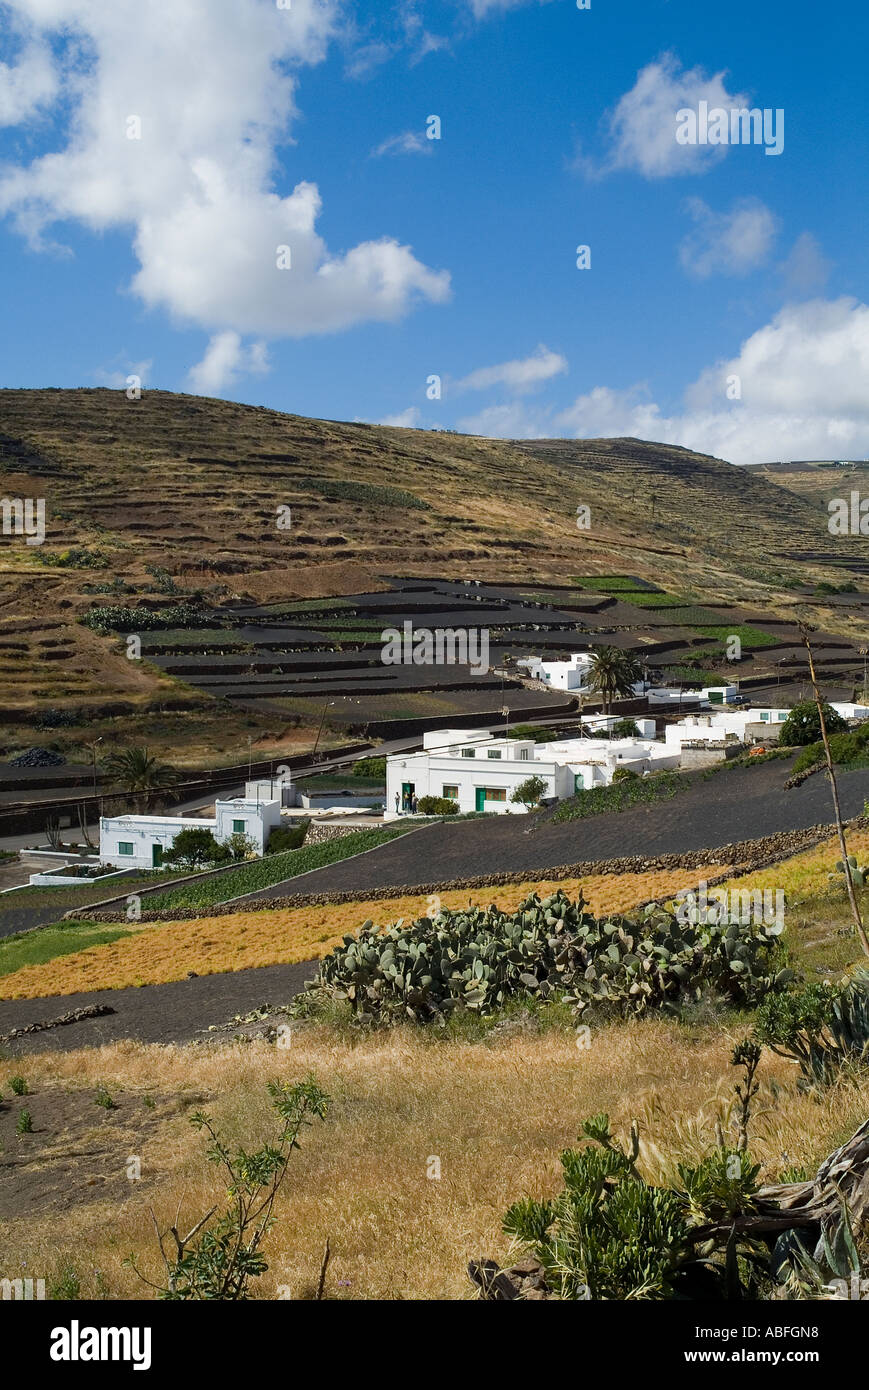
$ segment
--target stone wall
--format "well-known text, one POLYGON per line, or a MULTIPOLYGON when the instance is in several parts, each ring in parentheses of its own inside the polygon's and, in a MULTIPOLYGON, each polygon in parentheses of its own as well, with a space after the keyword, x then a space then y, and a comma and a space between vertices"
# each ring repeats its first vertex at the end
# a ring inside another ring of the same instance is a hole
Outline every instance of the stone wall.
MULTIPOLYGON (((291 894, 258 902, 228 903, 192 909, 166 909, 142 913, 141 921, 172 921, 264 910, 287 909, 361 901, 368 902, 404 896, 423 897, 451 890, 490 888, 542 879, 555 882, 565 879, 607 874, 635 874, 664 869, 699 869, 709 865, 724 864, 732 867, 707 880, 709 886, 770 866, 817 844, 835 834, 835 825, 823 824, 799 830, 791 830, 760 838, 697 851, 645 857, 639 855, 514 871, 419 884, 391 885, 365 890, 291 894)), ((117 920, 121 914, 117 911, 89 912, 89 920, 117 920)), ((850 823, 852 828, 869 829, 869 819, 860 817, 850 823)))

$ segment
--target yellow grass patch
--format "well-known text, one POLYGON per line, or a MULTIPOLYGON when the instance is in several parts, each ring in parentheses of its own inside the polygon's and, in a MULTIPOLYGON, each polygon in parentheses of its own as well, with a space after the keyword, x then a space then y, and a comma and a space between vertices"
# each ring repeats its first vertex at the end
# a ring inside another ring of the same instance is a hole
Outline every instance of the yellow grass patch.
MULTIPOLYGON (((716 1115, 732 1138, 732 1047, 745 1030, 740 1024, 690 1029, 670 1021, 651 1019, 607 1026, 593 1033, 591 1048, 577 1049, 571 1033, 522 1034, 492 1044, 449 1043, 408 1027, 346 1041, 324 1027, 298 1030, 288 1050, 261 1043, 210 1048, 148 1047, 132 1043, 0 1062, 0 1087, 16 1072, 25 1073, 36 1103, 45 1088, 59 1088, 81 1097, 81 1113, 102 1137, 104 1153, 92 1159, 95 1176, 128 1163, 128 1137, 113 1131, 133 1098, 151 1090, 161 1102, 186 1096, 210 1112, 231 1144, 253 1148, 275 1132, 265 1087, 271 1077, 294 1082, 311 1073, 334 1098, 327 1121, 306 1130, 275 1209, 276 1223, 265 1241, 268 1272, 252 1284, 255 1298, 276 1298, 284 1285, 294 1299, 312 1296, 327 1236, 332 1247, 325 1296, 340 1299, 466 1299, 474 1295, 465 1271, 468 1260, 485 1254, 506 1263, 510 1245, 500 1226, 505 1208, 523 1194, 545 1197, 560 1190, 559 1152, 575 1142, 584 1118, 604 1110, 621 1136, 635 1115, 641 1123, 641 1170, 653 1182, 673 1181, 676 1161, 695 1162, 714 1145, 716 1115), (92 1102, 97 1083, 107 1084, 120 1109, 106 1113, 92 1102), (441 1180, 426 1177, 431 1156, 440 1158, 441 1180)), ((82 1186, 75 1202, 62 1209, 41 1208, 38 1192, 4 1223, 3 1254, 7 1269, 38 1271, 50 1287, 65 1264, 81 1278, 81 1298, 147 1299, 154 1296, 121 1261, 134 1250, 149 1278, 161 1277, 149 1207, 164 1230, 177 1219, 186 1230, 213 1205, 226 1203, 225 1177, 204 1158, 205 1143, 181 1110, 150 1135, 142 1152, 142 1175, 121 1201, 100 1196, 98 1187, 82 1186)), ((815 1167, 865 1119, 869 1084, 834 1087, 819 1101, 797 1089, 795 1068, 765 1052, 750 1145, 764 1181, 775 1181, 789 1165, 815 1167)), ((51 1179, 72 1148, 61 1135, 43 1135, 30 1152, 25 1139, 15 1157, 18 1185, 37 1163, 51 1179)))
MULTIPOLYGON (((383 927, 399 919, 410 920, 431 911, 433 906, 424 894, 373 901, 365 900, 319 906, 242 912, 145 926, 135 934, 106 945, 91 947, 42 964, 26 966, 0 980, 0 998, 26 998, 169 982, 185 978, 191 970, 200 975, 320 958, 370 918, 383 927)), ((699 870, 678 869, 619 875, 601 875, 556 881, 537 879, 491 889, 445 891, 439 896, 442 906, 457 908, 473 902, 486 906, 494 900, 503 910, 512 910, 534 890, 544 896, 560 888, 574 898, 581 887, 591 909, 597 915, 625 910, 698 884, 699 870)), ((710 865, 702 872, 711 878, 727 869, 727 865, 710 865)))
MULTIPOLYGON (((834 835, 829 840, 770 867, 728 882, 720 887, 737 888, 741 890, 760 889, 783 889, 789 902, 792 906, 801 899, 822 895, 835 890, 828 878, 828 874, 834 871, 835 863, 841 859, 838 837, 834 835)), ((846 831, 847 853, 855 855, 860 863, 865 863, 869 852, 869 831, 846 831)), ((844 875, 840 876, 843 897, 845 884, 844 875)))

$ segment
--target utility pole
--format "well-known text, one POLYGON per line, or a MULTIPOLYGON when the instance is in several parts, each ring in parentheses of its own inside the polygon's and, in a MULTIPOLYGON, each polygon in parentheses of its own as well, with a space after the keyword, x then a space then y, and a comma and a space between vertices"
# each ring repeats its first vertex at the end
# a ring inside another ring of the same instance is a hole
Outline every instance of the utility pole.
POLYGON ((825 721, 821 693, 817 683, 814 665, 808 625, 802 622, 797 625, 807 652, 809 670, 815 701, 819 715, 820 729, 831 786, 837 830, 848 896, 855 925, 864 953, 869 957, 869 944, 857 901, 848 857, 834 768, 825 721))

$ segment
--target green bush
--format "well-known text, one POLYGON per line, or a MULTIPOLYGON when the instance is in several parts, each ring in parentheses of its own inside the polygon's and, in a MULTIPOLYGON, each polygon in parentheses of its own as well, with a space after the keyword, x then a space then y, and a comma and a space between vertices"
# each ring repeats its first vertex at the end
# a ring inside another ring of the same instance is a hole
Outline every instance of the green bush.
POLYGON ((297 849, 303 844, 310 824, 310 818, 304 818, 292 826, 283 826, 273 829, 269 837, 266 849, 266 853, 270 855, 297 849))
POLYGON ((613 771, 612 783, 627 782, 634 780, 641 780, 639 774, 635 771, 626 767, 618 767, 613 771))
POLYGON ((406 1016, 417 1022, 440 1021, 458 1007, 489 1012, 512 998, 566 999, 580 1015, 595 1004, 624 1017, 699 999, 706 990, 739 1006, 752 1006, 770 990, 784 988, 794 975, 783 967, 783 953, 776 936, 745 924, 680 922, 675 910, 653 905, 630 914, 597 920, 586 912, 582 894, 574 902, 561 890, 544 899, 533 893, 514 911, 506 914, 496 906, 441 911, 434 918, 422 917, 406 925, 400 921, 382 931, 369 921, 326 956, 298 1007, 305 1013, 346 999, 359 1019, 390 1022, 406 1016))
MULTIPOLYGON (((837 765, 849 764, 857 766, 865 766, 869 760, 869 721, 865 721, 857 729, 831 733, 829 737, 830 751, 833 762, 837 765)), ((792 776, 826 762, 823 744, 818 736, 816 741, 804 745, 794 761, 792 776)), ((779 742, 784 746, 788 743, 782 732, 779 742)), ((786 729, 788 721, 781 728, 786 729)))
POLYGON ((771 996, 764 1001, 758 1011, 755 1028, 757 1038, 780 1055, 798 1061, 804 1085, 830 1085, 845 1069, 865 1066, 869 1060, 869 970, 859 969, 845 984, 811 983, 799 991, 771 996))
POLYGON ((698 1299, 754 1296, 765 1273, 747 1237, 734 1244, 728 1261, 729 1226, 702 1243, 692 1238, 697 1226, 720 1220, 726 1212, 731 1218, 752 1210, 760 1167, 744 1153, 721 1146, 694 1167, 679 1165, 680 1190, 651 1184, 638 1172, 639 1128, 634 1121, 628 1149, 613 1138, 606 1113, 585 1121, 582 1134, 594 1144, 561 1153, 563 1189, 554 1199, 525 1198, 513 1204, 504 1215, 503 1228, 520 1250, 531 1253, 542 1265, 548 1290, 565 1300, 635 1300, 698 1299), (737 1293, 731 1288, 734 1267, 743 1281, 737 1293))
POLYGON ((217 864, 229 858, 229 851, 215 839, 213 832, 205 827, 188 827, 181 830, 176 834, 170 847, 164 853, 163 858, 165 863, 182 868, 195 870, 210 864, 217 864))
POLYGON ((562 736, 555 731, 542 728, 529 724, 518 724, 507 731, 506 736, 513 739, 532 740, 536 743, 547 743, 556 741, 562 736))
POLYGON ((203 627, 208 623, 208 613, 189 604, 180 604, 156 610, 145 607, 112 606, 95 607, 79 619, 82 624, 101 634, 112 632, 141 632, 161 629, 203 627))
MULTIPOLYGON (((800 702, 792 708, 786 720, 779 728, 779 741, 782 746, 795 747, 813 744, 821 740, 820 717, 815 700, 800 702)), ((826 702, 823 706, 824 719, 827 735, 831 735, 848 732, 847 722, 826 702)))
POLYGON ((418 812, 422 815, 456 815, 459 810, 459 803, 453 799, 434 796, 424 796, 418 800, 417 806, 418 812))
POLYGON ((353 765, 352 770, 353 776, 385 780, 386 774, 386 757, 371 756, 358 759, 353 765))
POLYGON ((640 735, 640 730, 635 720, 630 718, 623 718, 616 721, 606 736, 613 739, 621 738, 634 737, 638 738, 640 735))

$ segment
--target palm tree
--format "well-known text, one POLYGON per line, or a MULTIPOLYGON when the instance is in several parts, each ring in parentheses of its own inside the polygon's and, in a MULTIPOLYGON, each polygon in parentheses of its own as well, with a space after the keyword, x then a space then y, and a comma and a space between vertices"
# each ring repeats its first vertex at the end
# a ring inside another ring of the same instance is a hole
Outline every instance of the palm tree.
POLYGON ((172 766, 160 762, 149 753, 148 747, 139 747, 110 755, 105 762, 105 772, 133 799, 134 809, 138 814, 146 811, 151 800, 161 793, 168 791, 177 781, 178 773, 172 766))
POLYGON ((609 713, 612 702, 616 697, 626 697, 632 695, 634 685, 643 679, 640 660, 633 654, 611 646, 603 646, 593 651, 590 686, 601 695, 604 713, 609 713))

